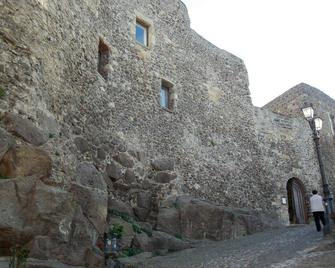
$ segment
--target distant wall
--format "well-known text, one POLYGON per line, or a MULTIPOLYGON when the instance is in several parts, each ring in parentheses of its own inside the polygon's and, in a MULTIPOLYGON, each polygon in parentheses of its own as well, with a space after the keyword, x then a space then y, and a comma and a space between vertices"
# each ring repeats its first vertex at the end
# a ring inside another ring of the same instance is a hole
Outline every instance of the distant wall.
MULTIPOLYGON (((316 114, 323 119, 323 127, 320 133, 321 137, 320 142, 322 155, 325 166, 325 172, 334 193, 335 189, 335 137, 334 132, 335 124, 334 120, 335 114, 335 100, 334 100, 320 90, 303 83, 292 88, 268 104, 263 107, 265 108, 292 118, 304 118, 301 109, 306 104, 312 103, 316 114)), ((310 140, 312 140, 312 133, 310 133, 310 140)))
POLYGON ((274 183, 273 191, 276 196, 272 204, 276 209, 281 220, 284 224, 289 224, 288 204, 281 204, 281 197, 287 198, 287 183, 290 178, 298 178, 304 184, 306 192, 306 202, 309 199, 312 189, 321 189, 320 183, 321 179, 317 159, 316 153, 314 149, 314 143, 311 137, 308 124, 303 118, 291 118, 278 114, 272 112, 263 108, 256 108, 257 128, 258 138, 261 148, 261 153, 264 158, 263 163, 265 167, 271 174, 271 179, 274 183))

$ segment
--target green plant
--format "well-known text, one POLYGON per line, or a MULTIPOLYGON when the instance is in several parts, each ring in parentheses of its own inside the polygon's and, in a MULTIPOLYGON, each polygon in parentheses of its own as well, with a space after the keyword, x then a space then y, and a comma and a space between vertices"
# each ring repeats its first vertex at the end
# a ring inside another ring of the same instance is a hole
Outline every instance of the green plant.
POLYGON ((153 233, 152 235, 152 231, 144 228, 142 228, 140 229, 150 237, 152 237, 153 233))
POLYGON ((0 88, 0 99, 4 98, 6 95, 6 91, 2 88, 0 88))
POLYGON ((54 138, 55 136, 55 134, 51 133, 49 133, 49 138, 54 138))
POLYGON ((23 268, 26 266, 26 262, 29 254, 29 250, 26 249, 21 247, 12 247, 10 250, 11 253, 9 265, 9 268, 23 268))
POLYGON ((112 211, 111 211, 114 216, 117 216, 121 218, 125 221, 131 223, 134 221, 129 215, 123 212, 122 212, 112 209, 112 211))
POLYGON ((113 236, 119 239, 122 237, 124 230, 123 231, 123 226, 119 224, 113 224, 111 228, 110 227, 110 232, 111 236, 113 236))
POLYGON ((3 179, 8 179, 8 177, 1 174, 0 175, 0 180, 3 179))
POLYGON ((144 251, 138 248, 129 248, 124 250, 123 250, 121 254, 121 257, 129 257, 139 254, 143 252, 144 251))
POLYGON ((142 229, 140 225, 136 223, 132 223, 132 228, 134 232, 139 234, 142 233, 142 229))
POLYGON ((119 217, 125 221, 131 224, 132 224, 133 231, 136 233, 140 233, 144 232, 150 237, 152 236, 152 232, 151 231, 141 227, 132 217, 127 214, 126 213, 115 210, 112 210, 111 212, 114 216, 118 216, 119 217))
POLYGON ((55 153, 56 156, 60 156, 60 154, 57 150, 55 153))
POLYGON ((178 239, 182 240, 183 239, 181 235, 179 234, 175 234, 175 237, 178 239))

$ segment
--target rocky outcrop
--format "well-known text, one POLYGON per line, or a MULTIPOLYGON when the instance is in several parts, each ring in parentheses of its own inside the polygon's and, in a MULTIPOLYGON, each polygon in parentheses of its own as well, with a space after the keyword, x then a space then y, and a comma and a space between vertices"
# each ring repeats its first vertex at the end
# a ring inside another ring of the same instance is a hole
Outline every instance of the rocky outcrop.
POLYGON ((279 223, 271 216, 267 216, 255 210, 224 208, 226 207, 219 206, 187 196, 180 196, 171 203, 164 207, 161 207, 157 216, 157 229, 168 233, 191 239, 202 239, 221 240, 230 239, 249 234, 265 230, 266 229, 279 227, 279 223))
POLYGON ((67 191, 54 187, 46 185, 36 177, 26 177, 24 178, 9 179, 0 181, 0 209, 2 213, 0 220, 0 242, 2 253, 7 252, 16 243, 24 245, 32 240, 39 235, 50 235, 68 240, 69 232, 69 226, 74 210, 72 203, 72 197, 67 191))
POLYGON ((107 165, 106 170, 106 172, 108 176, 111 180, 115 182, 121 178, 122 178, 123 172, 122 173, 122 168, 120 164, 114 161, 112 161, 107 165))
POLYGON ((107 186, 101 173, 91 164, 87 162, 83 162, 78 165, 77 171, 71 184, 56 185, 49 185, 45 183, 52 174, 52 160, 47 151, 35 145, 42 145, 40 131, 31 123, 13 114, 7 114, 3 122, 6 126, 7 130, 17 136, 17 140, 6 131, 0 128, 0 207, 1 214, 0 221, 0 256, 9 256, 11 248, 19 246, 28 249, 30 257, 59 261, 71 265, 90 267, 102 267, 104 258, 95 251, 93 246, 99 233, 103 232, 106 226, 107 206, 107 186))
POLYGON ((22 145, 11 148, 3 157, 0 162, 0 174, 7 177, 12 178, 18 177, 37 176, 40 178, 45 178, 50 176, 51 174, 52 165, 50 156, 44 151, 40 149, 30 146, 22 145))
POLYGON ((173 180, 177 178, 177 175, 175 173, 171 172, 161 171, 162 172, 157 172, 157 173, 154 178, 155 181, 159 183, 168 183, 173 180))
POLYGON ((1 128, 0 129, 0 159, 2 159, 3 155, 15 144, 15 140, 11 135, 1 128))
POLYGON ((82 209, 83 213, 94 227, 99 234, 103 233, 106 227, 106 223, 108 203, 108 199, 107 186, 105 181, 102 176, 98 171, 92 164, 85 162, 78 164, 76 172, 76 180, 73 184, 72 182, 70 191, 74 194, 76 200, 82 209))
POLYGON ((174 170, 174 164, 175 166, 174 159, 170 158, 158 158, 153 160, 152 160, 151 164, 154 169, 158 171, 170 171, 174 170))
POLYGON ((128 204, 126 203, 111 197, 109 197, 108 200, 108 212, 111 214, 113 214, 113 211, 116 211, 122 213, 131 217, 134 217, 134 215, 132 207, 128 204))
POLYGON ((27 142, 37 146, 44 144, 47 140, 44 133, 38 128, 29 120, 21 117, 15 114, 10 113, 6 113, 4 119, 3 117, 3 122, 5 125, 7 130, 13 134, 21 138, 27 142))
MULTIPOLYGON (((57 187, 46 185, 36 177, 22 177, 0 181, 0 209, 1 213, 0 222, 0 255, 8 255, 11 247, 15 245, 24 246, 30 250, 30 256, 42 259, 57 259, 65 263, 76 265, 87 265, 87 263, 99 261, 99 257, 94 252, 92 246, 96 238, 97 231, 94 227, 98 226, 96 218, 93 218, 91 214, 85 215, 80 206, 76 201, 78 199, 76 195, 57 187)), ((99 211, 98 201, 95 209, 95 203, 91 204, 90 211, 99 211)))

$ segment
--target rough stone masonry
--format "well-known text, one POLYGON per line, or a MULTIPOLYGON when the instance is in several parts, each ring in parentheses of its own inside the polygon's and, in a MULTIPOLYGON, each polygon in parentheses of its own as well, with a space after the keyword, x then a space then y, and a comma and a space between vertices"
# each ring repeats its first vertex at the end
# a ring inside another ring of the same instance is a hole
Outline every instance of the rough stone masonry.
MULTIPOLYGON (((261 109, 253 106, 251 101, 246 68, 242 60, 208 42, 191 29, 186 6, 179 0, 150 0, 127 1, 88 0, 80 1, 51 0, 13 1, 0 0, 0 107, 1 117, 0 140, 0 212, 0 255, 6 255, 15 242, 28 246, 33 257, 56 259, 68 264, 98 267, 102 260, 93 248, 97 239, 115 218, 111 211, 122 211, 155 232, 164 232, 193 239, 224 239, 246 234, 276 225, 263 214, 283 223, 289 223, 288 207, 280 201, 287 195, 286 186, 289 178, 299 178, 304 184, 307 191, 320 185, 320 174, 309 126, 297 112, 289 115, 276 110, 281 105, 275 102, 261 109), (147 45, 138 44, 135 37, 136 26, 139 22, 147 28, 147 45), (160 90, 162 84, 168 85, 170 106, 166 109, 160 105, 160 90), (214 216, 215 221, 204 225, 214 216), (171 225, 160 224, 168 221, 171 225)), ((334 101, 311 87, 310 94, 330 119, 322 148, 327 151, 327 173, 334 186, 334 132, 331 128, 335 112, 334 101)), ((163 244, 165 249, 186 248, 170 237, 157 233, 149 244, 144 245, 132 232, 123 246, 130 247, 136 239, 142 248, 163 244)), ((303 104, 289 97, 282 104, 293 102, 296 107, 303 104)))

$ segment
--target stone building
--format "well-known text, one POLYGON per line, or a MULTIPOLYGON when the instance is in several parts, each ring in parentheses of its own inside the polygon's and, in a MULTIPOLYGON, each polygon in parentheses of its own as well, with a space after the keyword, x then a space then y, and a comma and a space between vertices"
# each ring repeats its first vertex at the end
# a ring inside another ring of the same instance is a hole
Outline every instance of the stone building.
MULTIPOLYGON (((172 224, 183 212, 170 204, 179 204, 178 197, 188 195, 197 200, 209 201, 213 212, 223 213, 221 208, 253 210, 252 214, 228 214, 239 223, 227 231, 224 227, 217 238, 224 239, 251 232, 247 218, 260 212, 269 215, 285 224, 289 223, 289 210, 282 198, 287 198, 287 184, 294 177, 304 184, 305 196, 311 189, 319 186, 320 174, 309 126, 299 113, 300 105, 307 100, 313 102, 318 111, 328 119, 323 136, 323 149, 329 178, 334 182, 334 129, 334 101, 317 90, 306 85, 300 85, 262 108, 256 108, 252 104, 248 87, 248 76, 243 60, 212 45, 191 29, 186 7, 180 0, 94 1, 37 0, 29 1, 0 1, 1 26, 0 33, 1 138, 0 187, 0 205, 4 216, 0 220, 0 255, 16 241, 28 243, 33 256, 43 258, 54 258, 76 265, 94 265, 95 260, 92 245, 106 228, 110 205, 120 201, 129 213, 141 221, 160 228, 159 220, 171 221, 170 229, 164 231, 192 238, 216 238, 208 231, 222 225, 222 217, 215 226, 203 224, 198 233, 182 222, 177 227, 172 224)), ((208 208, 203 202, 198 207, 208 208)), ((261 223, 253 229, 260 230, 261 223)))
MULTIPOLYGON (((266 157, 272 171, 272 177, 276 182, 278 188, 276 191, 278 195, 277 202, 279 202, 280 195, 285 198, 291 192, 287 188, 290 184, 292 178, 300 184, 306 203, 311 194, 311 190, 315 188, 322 192, 322 187, 320 171, 314 144, 312 132, 307 121, 303 117, 301 108, 306 106, 312 104, 316 112, 323 120, 323 127, 321 131, 321 151, 325 168, 326 175, 332 190, 334 192, 335 181, 334 170, 335 151, 334 142, 334 123, 335 101, 321 91, 306 84, 302 83, 287 91, 280 96, 269 103, 262 108, 256 108, 256 116, 258 124, 257 130, 259 134, 261 145, 264 148, 263 153, 266 157)), ((279 214, 283 223, 298 223, 290 210, 290 201, 287 205, 283 204, 279 205, 281 211, 279 214)), ((305 207, 306 213, 308 213, 308 207, 305 207)))

